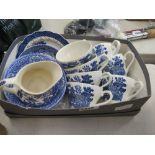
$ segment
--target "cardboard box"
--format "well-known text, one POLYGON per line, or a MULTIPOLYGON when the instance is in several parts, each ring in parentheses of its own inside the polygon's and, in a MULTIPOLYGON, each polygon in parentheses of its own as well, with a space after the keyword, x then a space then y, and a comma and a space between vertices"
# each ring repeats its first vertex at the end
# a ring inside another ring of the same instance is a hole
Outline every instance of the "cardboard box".
MULTIPOLYGON (((133 47, 132 43, 126 40, 120 40, 121 44, 121 48, 120 53, 124 53, 130 50, 131 51, 135 54, 136 60, 132 66, 130 71, 129 72, 129 76, 139 80, 143 81, 144 85, 144 88, 140 95, 135 99, 130 101, 123 102, 115 104, 107 105, 102 106, 93 108, 73 109, 69 109, 67 106, 62 109, 61 106, 59 106, 53 109, 49 110, 29 109, 25 109, 15 106, 8 102, 7 101, 4 96, 2 90, 0 93, 0 103, 1 105, 4 109, 7 114, 12 117, 28 117, 59 116, 85 116, 83 115, 90 116, 120 116, 133 115, 138 113, 143 105, 150 98, 151 94, 150 80, 148 72, 144 63, 134 46, 133 47)), ((15 59, 18 43, 23 40, 24 36, 17 38, 12 44, 5 55, 3 60, 1 64, 0 72, 0 76, 1 78, 5 70, 15 59)), ((98 43, 105 42, 111 42, 115 39, 113 38, 108 38, 92 36, 66 36, 64 37, 70 41, 70 42, 81 39, 85 39, 90 40, 90 42, 94 45, 98 43)), ((65 100, 64 99, 60 105, 64 105, 67 104, 65 100)))

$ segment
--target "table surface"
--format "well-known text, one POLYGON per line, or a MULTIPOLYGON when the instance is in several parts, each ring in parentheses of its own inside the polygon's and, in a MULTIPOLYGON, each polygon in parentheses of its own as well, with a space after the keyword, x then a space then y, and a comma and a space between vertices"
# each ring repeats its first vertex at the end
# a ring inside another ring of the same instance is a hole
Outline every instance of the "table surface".
MULTIPOLYGON (((145 39, 133 41, 132 42, 135 47, 142 57, 145 63, 151 63, 155 64, 155 38, 150 38, 152 39, 145 39)), ((68 23, 72 21, 71 19, 62 19, 64 20, 58 19, 53 19, 51 20, 45 19, 42 20, 42 26, 43 24, 42 30, 48 30, 61 33, 64 33, 64 28, 68 23)), ((119 22, 122 33, 124 31, 136 29, 143 28, 150 25, 150 23, 150 22, 144 21, 136 21, 120 20, 119 22)), ((152 25, 153 23, 155 26, 155 22, 151 22, 152 25)))
MULTIPOLYGON (((79 117, 81 118, 76 117, 72 117, 66 118, 68 117, 54 118, 56 117, 50 118, 10 118, 8 130, 9 130, 9 134, 155 134, 155 111, 154 113, 155 105, 154 103, 155 99, 155 87, 152 87, 152 92, 152 96, 147 103, 143 106, 141 110, 138 114, 134 116, 118 117, 79 117)), ((61 33, 63 32, 63 27, 71 20, 42 20, 43 26, 44 29, 49 30, 55 31, 61 33)), ((153 86, 155 82, 155 65, 147 65, 148 70, 150 74, 151 80, 151 85, 153 86)), ((147 43, 141 45, 144 47, 146 45, 147 47, 147 43)), ((153 51, 152 47, 150 51, 153 51)))
MULTIPOLYGON (((47 19, 43 19, 42 22, 43 28, 41 29, 46 30, 48 30, 61 33, 64 33, 64 28, 68 23, 72 21, 71 19, 66 19, 62 20, 58 19, 49 20, 47 19)), ((153 39, 145 39, 134 41, 132 41, 133 45, 136 47, 140 54, 150 55, 154 54, 155 56, 155 38, 151 38, 153 39)), ((120 27, 122 32, 124 31, 136 29, 142 28, 149 25, 150 23, 151 22, 141 21, 134 21, 120 20, 120 27)), ((155 22, 152 23, 155 24, 155 22)))

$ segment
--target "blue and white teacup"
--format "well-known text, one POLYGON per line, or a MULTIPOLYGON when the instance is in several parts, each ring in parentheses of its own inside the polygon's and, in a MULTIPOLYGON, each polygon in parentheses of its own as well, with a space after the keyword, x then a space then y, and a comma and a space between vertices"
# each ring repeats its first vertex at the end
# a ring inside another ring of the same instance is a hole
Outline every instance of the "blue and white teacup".
POLYGON ((39 104, 43 104, 50 101, 50 100, 54 99, 58 91, 63 77, 65 76, 59 64, 53 61, 39 61, 41 62, 37 62, 29 64, 24 67, 17 73, 15 77, 6 79, 4 79, 0 81, 0 85, 5 91, 10 92, 14 94, 22 101, 28 103, 39 104))
POLYGON ((98 71, 82 72, 77 73, 69 74, 66 75, 68 83, 69 82, 75 82, 86 83, 95 85, 99 85, 101 81, 102 77, 103 74, 101 70, 98 70, 98 71))
POLYGON ((121 43, 119 42, 121 41, 115 40, 111 43, 101 43, 94 46, 93 50, 93 54, 97 55, 98 56, 99 56, 104 53, 111 56, 112 55, 114 55, 118 53, 120 49, 121 43))
POLYGON ((128 72, 135 59, 135 55, 131 52, 129 50, 126 54, 125 52, 125 55, 119 54, 114 55, 108 58, 110 58, 108 65, 104 68, 104 70, 102 71, 108 72, 112 73, 110 74, 119 75, 127 75, 128 72))
POLYGON ((105 72, 102 77, 102 81, 101 81, 103 89, 106 90, 110 90, 113 95, 112 103, 122 102, 123 101, 127 101, 132 99, 136 97, 142 90, 144 86, 144 85, 142 81, 138 81, 130 77, 118 75, 113 75, 107 72, 105 72))
POLYGON ((82 83, 76 82, 68 82, 67 84, 67 88, 68 98, 70 105, 75 108, 81 108, 92 107, 96 107, 110 103, 113 97, 111 91, 103 91, 103 87, 101 87, 94 85, 82 83), (103 98, 104 100, 104 102, 100 103, 97 102, 101 99, 99 98, 103 98))
POLYGON ((69 44, 60 49, 57 53, 56 56, 57 61, 61 64, 63 68, 71 68, 85 63, 92 59, 93 54, 92 53, 92 46, 90 42, 86 40, 79 40, 81 41, 76 41, 69 44))
POLYGON ((103 54, 99 56, 96 56, 91 60, 81 65, 79 65, 75 67, 67 69, 64 69, 67 74, 75 73, 80 72, 88 72, 92 71, 103 70, 109 62, 109 57, 105 54, 103 54))

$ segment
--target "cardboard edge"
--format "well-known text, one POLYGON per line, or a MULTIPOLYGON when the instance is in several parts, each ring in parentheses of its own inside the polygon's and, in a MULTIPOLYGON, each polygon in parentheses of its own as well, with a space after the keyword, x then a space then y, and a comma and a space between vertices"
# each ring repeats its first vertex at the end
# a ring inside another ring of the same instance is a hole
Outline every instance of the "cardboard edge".
POLYGON ((107 117, 112 117, 116 116, 114 117, 119 116, 117 117, 122 116, 132 116, 137 115, 140 111, 142 109, 137 109, 137 110, 125 112, 110 113, 98 114, 82 114, 78 115, 80 114, 72 115, 20 115, 22 114, 18 115, 20 114, 10 113, 6 112, 6 114, 8 117, 17 118, 44 118, 42 117, 47 118, 51 117, 54 118, 61 118, 61 117, 65 118, 76 117, 74 118, 79 117, 104 117, 102 116, 107 117))
MULTIPOLYGON (((137 99, 139 102, 136 107, 136 109, 131 109, 134 110, 132 111, 137 110, 139 104, 139 106, 139 108, 149 99, 151 95, 151 91, 150 80, 148 72, 146 67, 143 61, 139 55, 137 51, 134 47, 131 42, 127 41, 128 40, 117 39, 118 40, 122 43, 127 44, 133 51, 135 55, 139 62, 140 66, 144 73, 145 78, 147 87, 148 96, 147 96, 143 98, 137 99), (144 103, 141 102, 144 101, 144 103)), ((111 42, 111 41, 115 40, 115 38, 105 38, 101 36, 100 37, 94 36, 70 36, 62 35, 67 39, 85 39, 97 41, 107 41, 111 42)), ((29 115, 30 112, 27 113, 27 110, 24 109, 11 104, 5 101, 3 99, 1 103, 0 103, 5 110, 6 105, 8 107, 9 105, 9 109, 14 109, 16 111, 20 111, 20 113, 22 112, 26 113, 27 116, 37 116, 40 112, 40 110, 32 109, 30 110, 31 112, 36 111, 34 112, 38 114, 33 115, 29 115)), ((0 71, 0 76, 2 76, 3 69, 6 63, 6 61, 17 42, 21 41, 25 36, 21 36, 21 37, 15 39, 15 41, 13 42, 5 55, 3 60, 1 64, 0 71)), ((99 106, 99 110, 101 110, 106 107, 105 106, 101 106, 100 108, 99 106)), ((122 102, 119 106, 123 105, 129 102, 122 102)), ((81 115, 81 113, 79 114, 69 114, 69 115, 73 116, 74 115, 81 115)), ((76 109, 72 111, 74 112, 78 112, 80 111, 76 109)), ((92 114, 89 113, 85 115, 94 115, 94 113, 92 114)), ((7 113, 9 113, 9 111, 4 111, 7 113)), ((22 114, 15 114, 17 115, 21 115, 22 117, 22 114)), ((91 110, 94 111, 96 111, 96 109, 91 110)), ((113 112, 117 114, 119 112, 113 112)), ((45 115, 41 114, 41 117, 45 115)), ((97 114, 95 115, 101 115, 99 114, 101 113, 97 114)), ((134 101, 133 103, 137 101, 135 100, 134 101)), ((50 114, 50 116, 54 116, 52 115, 50 114)), ((105 113, 102 114, 105 115, 105 113)), ((48 113, 47 116, 49 116, 48 113)), ((68 115, 67 114, 63 114, 66 115, 68 115)), ((88 110, 90 110, 89 108, 88 110)), ((127 110, 126 112, 128 112, 127 110)), ((68 112, 68 109, 67 110, 68 112)), ((86 111, 87 113, 87 110, 86 111)))
POLYGON ((151 97, 151 88, 150 77, 148 71, 144 62, 140 56, 137 50, 136 49, 130 41, 128 41, 128 45, 134 53, 136 57, 136 58, 138 61, 140 65, 142 70, 144 73, 145 78, 146 82, 148 96, 151 97))

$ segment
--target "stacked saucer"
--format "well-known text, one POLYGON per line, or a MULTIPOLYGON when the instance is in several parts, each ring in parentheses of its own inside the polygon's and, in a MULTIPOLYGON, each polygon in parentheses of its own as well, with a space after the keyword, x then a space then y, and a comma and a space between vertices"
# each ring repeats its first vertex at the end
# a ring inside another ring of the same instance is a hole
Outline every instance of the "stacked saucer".
POLYGON ((16 58, 12 64, 6 69, 2 80, 0 82, 0 86, 3 87, 5 97, 9 102, 13 104, 27 109, 31 108, 40 109, 50 109, 54 107, 59 104, 63 97, 65 93, 66 87, 66 77, 64 72, 62 68, 56 60, 55 57, 58 50, 69 43, 67 40, 59 34, 47 31, 39 31, 31 34, 25 37, 18 47, 16 58))

